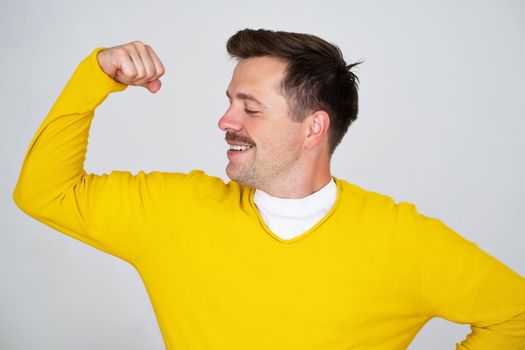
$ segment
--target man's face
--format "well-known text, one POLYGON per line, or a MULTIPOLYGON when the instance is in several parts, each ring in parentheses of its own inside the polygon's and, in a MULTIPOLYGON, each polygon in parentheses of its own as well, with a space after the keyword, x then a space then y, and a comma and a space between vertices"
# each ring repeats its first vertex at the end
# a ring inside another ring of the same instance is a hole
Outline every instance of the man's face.
POLYGON ((298 163, 303 147, 304 133, 301 123, 294 122, 290 119, 286 98, 279 93, 280 83, 286 72, 286 63, 276 58, 265 56, 243 59, 237 64, 226 93, 230 102, 229 107, 219 121, 219 128, 226 132, 226 140, 230 147, 226 154, 229 160, 226 170, 228 176, 233 180, 254 188, 266 189, 277 181, 289 181, 291 176, 297 171, 298 163))

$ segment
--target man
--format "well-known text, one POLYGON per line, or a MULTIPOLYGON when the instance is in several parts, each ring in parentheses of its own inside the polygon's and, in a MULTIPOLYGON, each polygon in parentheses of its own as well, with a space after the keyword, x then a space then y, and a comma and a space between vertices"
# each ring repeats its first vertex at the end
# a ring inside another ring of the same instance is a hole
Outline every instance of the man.
POLYGON ((330 156, 357 115, 357 80, 336 46, 311 35, 260 30, 242 30, 228 40, 227 51, 239 60, 226 93, 231 104, 218 123, 229 144, 227 174, 233 181, 226 183, 202 172, 137 174, 115 171, 108 175, 86 174, 83 167, 90 124, 96 107, 112 92, 124 90, 128 84, 142 86, 153 92, 160 90, 164 67, 152 48, 139 41, 107 49, 97 49, 81 63, 36 134, 28 151, 13 198, 26 213, 58 230, 127 261, 137 269, 146 284, 168 349, 405 349, 427 321, 436 316, 472 325, 472 332, 456 349, 523 349, 525 345, 525 280, 439 221, 420 214, 411 203, 396 203, 389 197, 364 190, 330 174, 330 156))

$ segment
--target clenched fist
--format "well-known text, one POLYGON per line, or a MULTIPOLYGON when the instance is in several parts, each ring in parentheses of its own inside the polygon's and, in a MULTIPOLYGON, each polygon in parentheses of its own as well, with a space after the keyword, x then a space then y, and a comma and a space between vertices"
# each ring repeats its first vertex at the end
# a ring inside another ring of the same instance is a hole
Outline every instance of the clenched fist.
POLYGON ((165 72, 163 64, 150 46, 146 45, 140 41, 133 41, 133 42, 113 47, 100 51, 97 55, 97 59, 100 67, 106 74, 115 80, 124 84, 129 85, 141 86, 146 88, 153 93, 157 92, 161 86, 161 82, 159 79, 165 72))

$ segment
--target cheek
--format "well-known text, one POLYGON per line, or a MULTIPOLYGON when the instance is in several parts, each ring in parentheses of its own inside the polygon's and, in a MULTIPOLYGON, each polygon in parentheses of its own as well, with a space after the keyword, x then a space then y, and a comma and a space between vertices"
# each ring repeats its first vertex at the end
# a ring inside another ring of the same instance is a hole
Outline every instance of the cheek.
POLYGON ((303 143, 302 130, 299 125, 294 123, 295 124, 288 125, 286 129, 285 136, 284 140, 285 139, 289 146, 293 147, 294 149, 303 143))
POLYGON ((252 137, 256 144, 256 156, 261 157, 287 157, 287 155, 294 155, 302 148, 303 138, 303 132, 299 124, 286 121, 258 123, 258 120, 251 120, 246 122, 246 129, 250 137, 252 137))
POLYGON ((280 132, 274 132, 272 135, 272 146, 275 153, 287 155, 295 155, 302 147, 302 141, 301 132, 297 129, 299 128, 287 126, 286 128, 283 127, 280 132))

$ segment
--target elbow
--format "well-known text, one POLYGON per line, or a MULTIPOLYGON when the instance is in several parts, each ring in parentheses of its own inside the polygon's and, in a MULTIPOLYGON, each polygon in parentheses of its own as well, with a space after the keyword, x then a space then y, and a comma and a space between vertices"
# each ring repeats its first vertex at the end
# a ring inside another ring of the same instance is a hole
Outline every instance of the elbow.
POLYGON ((18 207, 20 209, 25 213, 30 216, 35 216, 37 212, 36 205, 35 197, 31 195, 32 192, 28 189, 26 185, 23 185, 20 179, 14 189, 12 196, 14 202, 18 207))
POLYGON ((23 187, 19 181, 15 187, 12 196, 14 202, 18 207, 20 209, 24 212, 28 214, 29 214, 28 206, 29 202, 24 194, 24 190, 23 187))

